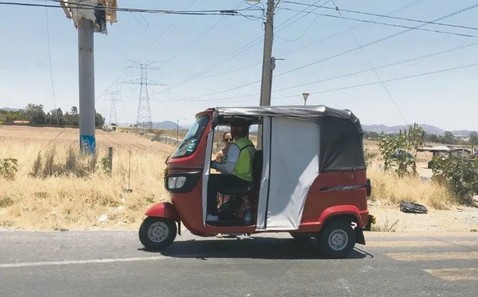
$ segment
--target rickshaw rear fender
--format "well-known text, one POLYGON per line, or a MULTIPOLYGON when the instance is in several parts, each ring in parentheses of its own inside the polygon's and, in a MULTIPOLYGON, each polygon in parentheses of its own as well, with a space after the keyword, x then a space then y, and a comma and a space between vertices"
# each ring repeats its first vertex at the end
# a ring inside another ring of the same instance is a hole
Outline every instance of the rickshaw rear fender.
MULTIPOLYGON (((338 219, 342 218, 347 217, 356 222, 359 228, 363 228, 364 224, 361 216, 361 212, 356 206, 352 205, 341 205, 339 206, 333 206, 328 208, 323 211, 319 218, 319 223, 322 227, 329 219, 338 219)), ((367 214, 368 216, 368 211, 365 211, 367 214)))
POLYGON ((163 203, 159 203, 152 206, 146 211, 145 215, 149 217, 157 217, 169 219, 176 221, 179 221, 179 216, 173 204, 169 202, 161 202, 163 203))
MULTIPOLYGON (((326 223, 331 221, 336 220, 344 219, 356 222, 357 224, 356 228, 354 229, 356 233, 356 242, 365 245, 365 240, 364 235, 362 229, 364 225, 360 215, 361 213, 357 207, 352 205, 345 205, 341 206, 335 206, 327 208, 321 215, 319 219, 319 224, 323 227, 326 223)), ((368 215, 368 211, 364 211, 367 213, 368 215)))

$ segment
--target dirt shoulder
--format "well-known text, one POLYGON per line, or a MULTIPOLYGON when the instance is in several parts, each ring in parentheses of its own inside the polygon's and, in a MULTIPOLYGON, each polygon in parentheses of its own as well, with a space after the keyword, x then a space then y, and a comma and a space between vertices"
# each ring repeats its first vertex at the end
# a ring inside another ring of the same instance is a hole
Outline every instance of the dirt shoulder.
POLYGON ((369 207, 370 213, 376 217, 377 223, 374 228, 379 231, 400 232, 432 231, 455 232, 478 232, 478 208, 462 206, 454 206, 447 210, 436 210, 428 208, 428 214, 414 214, 401 212, 399 205, 377 205, 377 203, 372 203, 369 207))

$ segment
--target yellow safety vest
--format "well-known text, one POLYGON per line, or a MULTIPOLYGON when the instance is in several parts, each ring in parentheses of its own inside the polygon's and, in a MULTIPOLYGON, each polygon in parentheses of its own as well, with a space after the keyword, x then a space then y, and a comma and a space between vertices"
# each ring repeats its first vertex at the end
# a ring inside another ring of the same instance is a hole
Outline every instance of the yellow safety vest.
POLYGON ((255 149, 253 143, 246 137, 235 140, 235 144, 239 146, 240 152, 239 158, 233 171, 232 174, 244 180, 249 181, 253 181, 252 174, 252 163, 254 156, 255 149))

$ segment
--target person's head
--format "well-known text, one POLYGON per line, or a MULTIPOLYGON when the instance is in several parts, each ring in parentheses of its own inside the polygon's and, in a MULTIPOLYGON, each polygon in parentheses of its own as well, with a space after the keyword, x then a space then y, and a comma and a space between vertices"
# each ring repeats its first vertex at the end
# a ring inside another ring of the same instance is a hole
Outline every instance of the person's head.
POLYGON ((232 135, 235 139, 244 137, 248 135, 249 130, 249 126, 246 120, 242 119, 235 119, 231 124, 231 133, 232 135))
POLYGON ((233 138, 231 133, 229 132, 225 132, 223 135, 223 141, 224 143, 228 143, 232 141, 233 138))

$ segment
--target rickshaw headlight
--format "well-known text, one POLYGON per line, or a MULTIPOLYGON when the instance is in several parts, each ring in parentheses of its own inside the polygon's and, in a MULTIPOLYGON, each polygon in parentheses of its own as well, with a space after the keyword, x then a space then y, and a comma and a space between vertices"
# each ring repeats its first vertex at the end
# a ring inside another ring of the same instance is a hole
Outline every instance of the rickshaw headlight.
POLYGON ((168 178, 168 188, 171 189, 179 189, 183 187, 186 181, 186 176, 173 176, 168 178))

